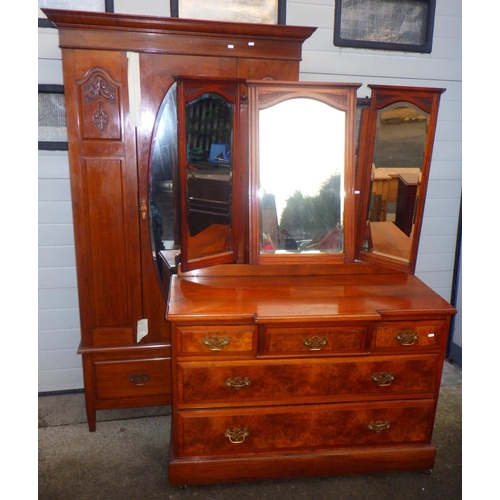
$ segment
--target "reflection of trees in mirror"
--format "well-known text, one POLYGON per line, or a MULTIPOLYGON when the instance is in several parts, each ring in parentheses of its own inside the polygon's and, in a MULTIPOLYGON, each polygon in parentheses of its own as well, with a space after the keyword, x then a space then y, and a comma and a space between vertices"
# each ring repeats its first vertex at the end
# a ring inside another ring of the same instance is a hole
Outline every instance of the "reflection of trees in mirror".
POLYGON ((342 240, 340 187, 341 175, 336 173, 323 183, 317 195, 313 196, 304 196, 298 189, 287 200, 280 219, 280 228, 286 227, 290 235, 296 239, 299 243, 305 240, 312 240, 300 248, 300 250, 315 250, 342 251, 342 240))

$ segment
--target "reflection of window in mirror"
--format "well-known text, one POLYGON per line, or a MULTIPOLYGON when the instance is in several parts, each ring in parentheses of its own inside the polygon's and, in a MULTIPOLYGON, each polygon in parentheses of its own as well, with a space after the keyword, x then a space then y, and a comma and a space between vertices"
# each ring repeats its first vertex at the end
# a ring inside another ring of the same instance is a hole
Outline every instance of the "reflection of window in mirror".
POLYGON ((269 235, 277 251, 298 252, 343 252, 342 230, 345 154, 344 148, 346 120, 345 113, 319 101, 307 98, 294 98, 259 111, 259 159, 261 214, 262 234, 269 235))

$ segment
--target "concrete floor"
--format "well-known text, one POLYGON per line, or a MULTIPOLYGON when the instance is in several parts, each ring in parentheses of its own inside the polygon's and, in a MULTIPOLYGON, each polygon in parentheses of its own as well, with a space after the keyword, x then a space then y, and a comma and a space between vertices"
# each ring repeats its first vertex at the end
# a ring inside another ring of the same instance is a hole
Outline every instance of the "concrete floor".
POLYGON ((138 500, 161 499, 237 500, 258 499, 289 500, 307 499, 322 500, 330 499, 343 500, 390 500, 435 499, 450 500, 462 498, 462 389, 461 368, 445 362, 433 439, 438 451, 434 471, 429 475, 419 472, 412 472, 274 481, 189 486, 185 489, 170 486, 168 482, 168 456, 170 425, 170 407, 159 407, 143 409, 104 411, 98 412, 97 432, 91 434, 87 428, 83 394, 59 395, 39 397, 39 500, 138 500))

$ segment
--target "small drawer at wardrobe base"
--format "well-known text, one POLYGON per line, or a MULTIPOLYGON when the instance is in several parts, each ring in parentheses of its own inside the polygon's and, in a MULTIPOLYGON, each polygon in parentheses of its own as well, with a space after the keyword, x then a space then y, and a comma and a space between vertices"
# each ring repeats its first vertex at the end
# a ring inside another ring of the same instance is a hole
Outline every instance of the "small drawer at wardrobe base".
POLYGON ((103 361, 95 361, 94 365, 96 385, 96 394, 98 400, 144 396, 153 396, 167 394, 171 391, 170 387, 171 383, 171 362, 170 358, 150 358, 146 359, 123 360, 103 361))

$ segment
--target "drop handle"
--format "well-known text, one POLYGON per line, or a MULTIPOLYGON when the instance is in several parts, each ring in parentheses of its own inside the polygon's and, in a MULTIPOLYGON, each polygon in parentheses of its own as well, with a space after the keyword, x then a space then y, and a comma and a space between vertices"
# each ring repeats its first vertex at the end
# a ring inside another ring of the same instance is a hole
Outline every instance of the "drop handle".
POLYGON ((418 341, 419 337, 419 336, 418 332, 412 332, 409 330, 404 331, 406 332, 398 332, 395 338, 401 345, 405 346, 409 346, 413 345, 418 341))
POLYGON ((224 384, 228 387, 233 388, 238 392, 241 388, 248 387, 251 385, 251 380, 247 377, 243 378, 239 377, 235 377, 234 379, 228 378, 224 384))
POLYGON ((375 422, 372 421, 368 424, 367 429, 375 431, 378 435, 382 430, 386 430, 390 428, 390 422, 388 421, 383 421, 379 420, 375 422))
POLYGON ((229 439, 230 442, 234 444, 240 444, 244 442, 245 438, 249 436, 249 431, 245 428, 242 429, 236 428, 232 430, 231 429, 227 429, 224 436, 229 439))
POLYGON ((379 374, 377 372, 372 374, 371 379, 375 382, 381 387, 390 386, 396 375, 392 372, 386 372, 384 371, 379 374))
POLYGON ((311 339, 309 338, 305 338, 303 342, 303 345, 310 349, 308 350, 314 351, 321 350, 328 342, 326 338, 327 337, 325 337, 321 339, 316 336, 311 339))
POLYGON ((141 386, 145 384, 149 379, 149 374, 147 373, 140 373, 132 374, 129 377, 129 381, 133 383, 133 384, 137 386, 141 386))
POLYGON ((230 342, 230 338, 227 336, 220 337, 217 335, 212 336, 214 337, 205 336, 203 340, 203 344, 209 349, 213 351, 220 351, 224 349, 230 342))

